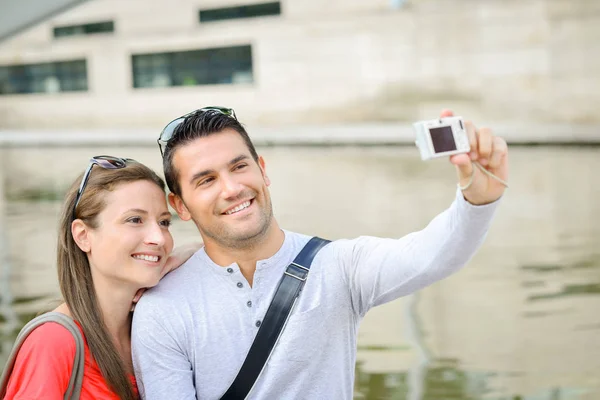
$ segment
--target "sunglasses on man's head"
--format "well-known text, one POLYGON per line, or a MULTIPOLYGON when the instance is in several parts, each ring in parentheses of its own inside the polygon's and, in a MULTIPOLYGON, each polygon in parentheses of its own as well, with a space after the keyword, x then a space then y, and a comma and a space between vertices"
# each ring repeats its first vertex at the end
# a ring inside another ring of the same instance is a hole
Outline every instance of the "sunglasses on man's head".
POLYGON ((105 169, 121 169, 126 167, 128 162, 138 162, 132 159, 115 157, 103 155, 104 156, 96 156, 90 159, 90 163, 86 170, 84 174, 78 191, 73 209, 73 220, 77 219, 76 218, 76 209, 89 179, 93 166, 97 165, 105 169))
POLYGON ((164 156, 164 150, 169 141, 173 138, 174 133, 176 129, 180 124, 184 122, 185 118, 195 113, 200 112, 210 112, 219 113, 227 116, 237 120, 234 110, 229 108, 213 106, 209 106, 194 111, 184 115, 168 123, 162 131, 157 141, 162 156, 164 156))

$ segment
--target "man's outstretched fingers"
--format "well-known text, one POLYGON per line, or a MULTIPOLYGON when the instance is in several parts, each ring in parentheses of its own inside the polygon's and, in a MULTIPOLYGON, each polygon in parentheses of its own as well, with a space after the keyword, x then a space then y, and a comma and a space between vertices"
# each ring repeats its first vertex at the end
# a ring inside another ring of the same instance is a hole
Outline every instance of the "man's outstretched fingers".
POLYGON ((489 167, 492 168, 498 168, 502 162, 502 158, 507 154, 508 150, 507 143, 503 138, 495 136, 493 139, 493 149, 492 154, 490 158, 489 167))
POLYGON ((146 290, 146 288, 140 288, 136 293, 132 301, 132 305, 130 311, 134 311, 135 307, 137 303, 140 299, 143 294, 146 290))
POLYGON ((489 162, 491 156, 493 143, 492 140, 493 139, 491 129, 485 127, 478 129, 477 135, 479 148, 478 149, 479 154, 478 157, 482 165, 487 165, 489 162))
POLYGON ((443 118, 450 117, 454 116, 453 111, 448 109, 443 109, 440 114, 440 118, 443 118))
POLYGON ((460 186, 464 186, 468 184, 471 180, 474 170, 474 166, 468 156, 464 154, 459 154, 450 157, 450 162, 456 166, 460 186))
POLYGON ((471 121, 465 121, 465 126, 468 137, 470 148, 470 156, 471 160, 477 160, 478 144, 476 133, 476 129, 474 125, 471 121))

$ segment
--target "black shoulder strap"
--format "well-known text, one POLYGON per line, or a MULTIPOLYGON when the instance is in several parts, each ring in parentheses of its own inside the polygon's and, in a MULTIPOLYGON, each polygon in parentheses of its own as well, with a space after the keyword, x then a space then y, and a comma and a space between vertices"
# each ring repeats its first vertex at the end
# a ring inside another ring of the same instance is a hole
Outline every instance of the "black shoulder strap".
POLYGON ((314 236, 300 252, 295 259, 286 269, 247 356, 238 374, 226 393, 222 396, 220 400, 244 399, 251 390, 263 369, 281 333, 307 278, 312 261, 320 249, 330 242, 314 236))

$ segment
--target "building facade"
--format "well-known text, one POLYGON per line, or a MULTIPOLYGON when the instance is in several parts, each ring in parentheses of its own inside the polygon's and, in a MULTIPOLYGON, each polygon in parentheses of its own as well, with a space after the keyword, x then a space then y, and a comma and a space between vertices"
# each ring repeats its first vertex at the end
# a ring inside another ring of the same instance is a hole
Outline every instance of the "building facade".
POLYGON ((463 0, 339 0, 324 2, 317 0, 153 0, 92 0, 67 11, 0 43, 0 129, 156 128, 189 111, 207 105, 226 105, 235 108, 242 121, 260 125, 301 125, 339 123, 412 121, 437 115, 441 107, 451 107, 474 119, 528 123, 600 124, 600 43, 600 2, 585 0, 477 1, 463 0))

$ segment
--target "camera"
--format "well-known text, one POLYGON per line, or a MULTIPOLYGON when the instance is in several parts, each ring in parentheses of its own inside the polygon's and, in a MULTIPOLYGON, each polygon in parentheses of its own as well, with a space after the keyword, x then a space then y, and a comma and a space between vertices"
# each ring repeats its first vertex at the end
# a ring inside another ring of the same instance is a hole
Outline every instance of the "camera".
POLYGON ((470 146, 466 130, 462 117, 447 117, 439 119, 426 121, 421 121, 413 124, 416 135, 416 144, 420 152, 422 160, 428 160, 434 158, 470 152, 470 146))

